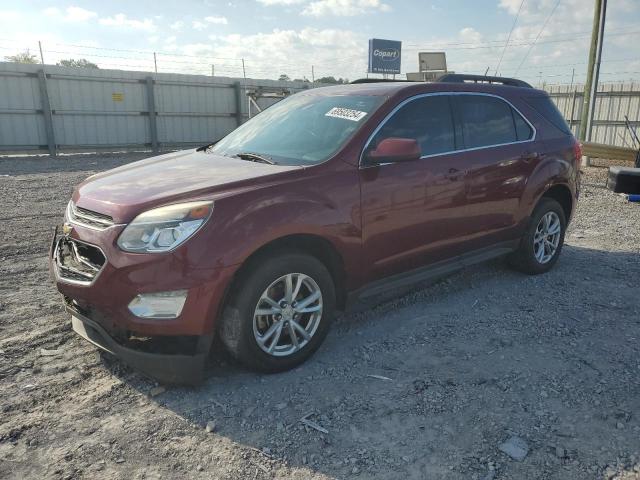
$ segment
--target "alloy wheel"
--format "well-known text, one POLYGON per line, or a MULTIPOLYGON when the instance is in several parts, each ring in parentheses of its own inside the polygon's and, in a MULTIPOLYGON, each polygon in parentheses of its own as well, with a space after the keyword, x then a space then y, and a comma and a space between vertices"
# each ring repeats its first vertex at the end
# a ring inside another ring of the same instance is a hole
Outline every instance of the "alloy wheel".
POLYGON ((552 210, 542 216, 536 228, 534 235, 534 255, 539 264, 545 264, 551 260, 555 254, 558 248, 560 240, 562 227, 559 215, 552 210))
POLYGON ((310 276, 300 273, 290 273, 277 279, 266 288, 259 299, 254 312, 253 325, 254 336, 258 345, 264 352, 277 357, 282 357, 290 355, 300 350, 308 344, 317 330, 321 320, 323 306, 321 290, 317 283, 310 276))

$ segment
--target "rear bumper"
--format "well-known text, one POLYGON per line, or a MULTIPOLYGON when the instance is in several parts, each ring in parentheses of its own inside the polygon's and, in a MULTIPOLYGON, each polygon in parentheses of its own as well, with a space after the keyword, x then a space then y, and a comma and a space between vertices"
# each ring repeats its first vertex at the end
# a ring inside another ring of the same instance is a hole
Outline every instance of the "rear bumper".
POLYGON ((67 306, 66 310, 72 316, 72 328, 77 334, 98 347, 114 355, 133 368, 163 383, 190 385, 198 384, 202 382, 211 340, 211 336, 201 337, 198 342, 199 346, 193 355, 179 354, 166 354, 145 352, 126 347, 119 343, 98 323, 84 315, 74 308, 67 306))

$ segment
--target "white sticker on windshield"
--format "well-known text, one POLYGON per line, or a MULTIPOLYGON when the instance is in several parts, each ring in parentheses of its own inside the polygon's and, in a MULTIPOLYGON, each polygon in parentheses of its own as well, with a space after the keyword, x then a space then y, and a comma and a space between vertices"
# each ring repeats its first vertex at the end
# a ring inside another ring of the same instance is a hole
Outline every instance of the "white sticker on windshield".
POLYGON ((364 112, 346 108, 339 107, 335 107, 325 114, 325 116, 340 118, 357 122, 359 121, 367 115, 367 112, 364 112))

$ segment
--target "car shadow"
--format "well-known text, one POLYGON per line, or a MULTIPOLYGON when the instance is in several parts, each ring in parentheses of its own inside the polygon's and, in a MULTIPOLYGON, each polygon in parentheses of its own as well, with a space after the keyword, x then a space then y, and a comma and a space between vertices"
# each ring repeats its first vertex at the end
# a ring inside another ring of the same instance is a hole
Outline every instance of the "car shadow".
MULTIPOLYGON (((472 267, 364 311, 341 313, 321 349, 308 362, 289 372, 267 375, 254 373, 238 365, 216 347, 204 383, 196 388, 174 387, 152 399, 202 430, 212 420, 216 425, 214 435, 229 438, 238 448, 247 447, 271 462, 281 462, 305 479, 316 473, 342 478, 360 475, 367 478, 483 478, 492 463, 508 473, 504 478, 522 477, 524 467, 507 459, 496 447, 515 429, 535 445, 527 461, 540 465, 546 473, 563 471, 563 462, 549 461, 544 445, 557 438, 543 428, 539 410, 553 409, 563 421, 584 424, 572 432, 573 440, 593 443, 593 432, 583 418, 590 406, 573 400, 575 395, 592 395, 596 385, 617 390, 614 381, 599 374, 612 367, 603 352, 616 350, 620 333, 606 328, 609 322, 636 335, 640 332, 637 322, 638 304, 631 291, 640 273, 637 252, 612 252, 567 244, 555 269, 544 275, 528 276, 510 270, 503 258, 472 267), (537 393, 552 385, 566 405, 537 393), (572 378, 566 389, 555 381, 572 378)), ((109 361, 112 372, 147 395, 152 384, 109 361)), ((256 468, 257 478, 271 478, 271 473, 256 468)), ((604 445, 609 439, 605 430, 597 440, 604 445)))

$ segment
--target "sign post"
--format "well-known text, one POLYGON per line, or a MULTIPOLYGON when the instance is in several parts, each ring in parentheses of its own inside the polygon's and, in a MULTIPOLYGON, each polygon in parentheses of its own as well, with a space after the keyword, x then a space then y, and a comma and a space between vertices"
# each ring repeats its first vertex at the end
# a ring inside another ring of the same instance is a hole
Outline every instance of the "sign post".
POLYGON ((401 41, 378 39, 369 39, 369 54, 368 73, 397 74, 401 73, 401 41))

